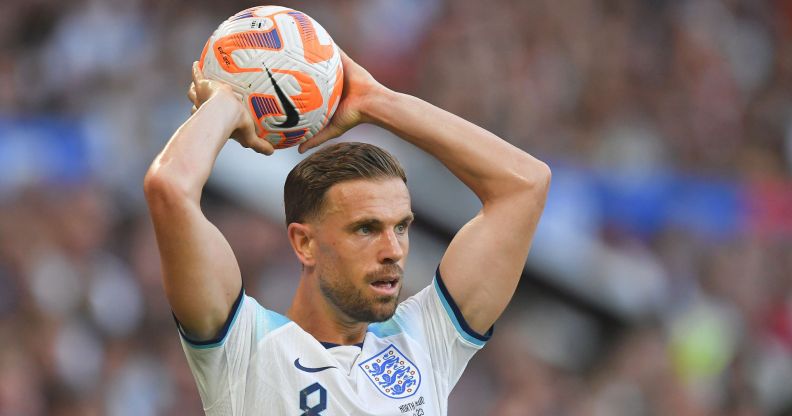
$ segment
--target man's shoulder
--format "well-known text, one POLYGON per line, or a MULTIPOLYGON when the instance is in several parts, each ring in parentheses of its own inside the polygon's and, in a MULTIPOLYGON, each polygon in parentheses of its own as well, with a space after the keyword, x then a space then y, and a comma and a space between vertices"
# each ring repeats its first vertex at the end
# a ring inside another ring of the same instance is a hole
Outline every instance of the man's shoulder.
POLYGON ((239 317, 240 322, 232 325, 237 332, 236 337, 240 338, 250 337, 253 341, 258 342, 276 333, 280 333, 282 329, 286 329, 293 321, 284 315, 275 311, 266 308, 259 303, 257 299, 245 293, 236 313, 239 317))
POLYGON ((245 297, 243 307, 248 308, 247 313, 255 317, 256 321, 256 325, 259 329, 267 332, 271 332, 292 322, 289 318, 275 311, 263 307, 255 298, 245 294, 245 297))
POLYGON ((431 297, 436 295, 431 284, 399 303, 393 316, 389 320, 369 324, 367 332, 371 333, 379 338, 386 338, 400 334, 404 334, 414 338, 422 326, 420 321, 424 318, 427 311, 425 304, 432 301, 431 297))

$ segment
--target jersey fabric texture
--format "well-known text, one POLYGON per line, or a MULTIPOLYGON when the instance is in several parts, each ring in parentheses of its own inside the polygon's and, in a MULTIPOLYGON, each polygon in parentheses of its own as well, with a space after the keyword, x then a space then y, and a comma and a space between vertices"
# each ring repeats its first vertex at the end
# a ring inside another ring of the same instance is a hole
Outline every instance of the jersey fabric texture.
POLYGON ((418 293, 399 304, 393 317, 385 322, 370 324, 363 343, 355 346, 332 346, 318 341, 285 316, 264 308, 254 299, 241 293, 232 309, 232 313, 216 340, 205 342, 192 342, 180 328, 182 344, 195 379, 206 415, 447 415, 447 397, 473 354, 482 348, 491 335, 493 329, 480 336, 468 326, 446 289, 438 271, 432 283, 418 293))

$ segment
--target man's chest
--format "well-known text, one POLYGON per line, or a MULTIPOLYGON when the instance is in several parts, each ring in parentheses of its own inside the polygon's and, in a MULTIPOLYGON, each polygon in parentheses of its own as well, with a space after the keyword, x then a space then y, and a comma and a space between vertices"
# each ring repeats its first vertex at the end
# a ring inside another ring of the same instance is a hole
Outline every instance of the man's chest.
POLYGON ((421 415, 440 414, 446 399, 439 397, 434 373, 427 355, 421 348, 404 339, 392 339, 384 340, 367 338, 362 347, 346 346, 327 348, 311 339, 304 340, 292 339, 287 342, 263 342, 254 356, 247 376, 246 404, 255 404, 253 408, 277 408, 283 414, 303 414, 326 415, 352 414, 359 415, 421 415))

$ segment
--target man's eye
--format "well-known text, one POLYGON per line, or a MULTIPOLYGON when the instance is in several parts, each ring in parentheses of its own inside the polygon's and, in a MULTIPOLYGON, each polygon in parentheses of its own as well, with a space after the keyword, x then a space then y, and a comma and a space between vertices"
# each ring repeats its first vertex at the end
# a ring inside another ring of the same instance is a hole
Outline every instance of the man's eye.
POLYGON ((407 225, 403 224, 400 224, 395 227, 395 231, 399 234, 403 234, 407 232, 407 225))
POLYGON ((363 235, 367 235, 371 233, 371 227, 367 226, 361 226, 357 228, 357 233, 363 235))

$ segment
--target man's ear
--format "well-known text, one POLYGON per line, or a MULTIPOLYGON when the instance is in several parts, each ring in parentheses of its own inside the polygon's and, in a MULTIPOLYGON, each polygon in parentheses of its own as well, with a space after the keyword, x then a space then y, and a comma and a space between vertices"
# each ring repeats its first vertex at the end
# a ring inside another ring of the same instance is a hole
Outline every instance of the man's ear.
POLYGON ((300 262, 306 267, 311 267, 315 265, 314 251, 316 246, 314 239, 314 228, 309 224, 304 224, 295 222, 288 225, 288 237, 291 245, 300 262))

